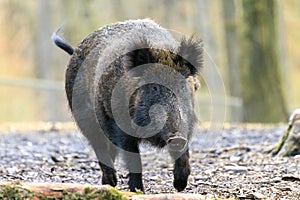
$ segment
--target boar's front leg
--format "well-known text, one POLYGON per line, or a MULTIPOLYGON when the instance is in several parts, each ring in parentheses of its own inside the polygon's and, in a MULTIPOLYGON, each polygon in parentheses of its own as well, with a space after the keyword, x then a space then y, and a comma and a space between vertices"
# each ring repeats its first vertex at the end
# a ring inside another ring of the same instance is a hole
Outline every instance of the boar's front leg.
POLYGON ((188 148, 178 159, 176 155, 176 153, 171 153, 171 155, 173 158, 177 158, 175 161, 173 175, 174 173, 174 179, 173 184, 176 189, 180 192, 180 191, 184 190, 187 185, 188 176, 189 176, 191 171, 189 161, 189 153, 188 148))
POLYGON ((142 166, 140 154, 138 144, 138 142, 136 138, 129 136, 127 136, 122 142, 122 147, 124 151, 123 150, 125 164, 129 171, 129 180, 128 184, 131 192, 136 192, 137 189, 142 191, 144 192, 143 184, 142 179, 142 166))

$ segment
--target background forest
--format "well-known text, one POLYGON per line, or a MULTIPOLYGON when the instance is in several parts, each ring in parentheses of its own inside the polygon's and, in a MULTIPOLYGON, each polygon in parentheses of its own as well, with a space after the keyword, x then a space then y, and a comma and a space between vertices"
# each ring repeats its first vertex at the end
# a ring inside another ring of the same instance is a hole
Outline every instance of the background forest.
POLYGON ((59 26, 64 25, 61 35, 75 47, 89 33, 107 24, 128 19, 145 18, 151 18, 164 27, 186 35, 198 34, 204 41, 206 54, 205 63, 205 68, 201 77, 202 88, 197 97, 196 110, 201 121, 210 121, 215 114, 221 116, 218 120, 223 120, 224 107, 226 110, 225 120, 229 122, 286 122, 289 114, 293 109, 300 106, 300 30, 300 0, 201 0, 150 0, 146 1, 134 0, 38 0, 34 1, 8 0, 0 0, 0 122, 15 121, 71 121, 71 115, 68 109, 64 89, 64 72, 69 58, 67 54, 57 48, 52 44, 51 35, 59 26))

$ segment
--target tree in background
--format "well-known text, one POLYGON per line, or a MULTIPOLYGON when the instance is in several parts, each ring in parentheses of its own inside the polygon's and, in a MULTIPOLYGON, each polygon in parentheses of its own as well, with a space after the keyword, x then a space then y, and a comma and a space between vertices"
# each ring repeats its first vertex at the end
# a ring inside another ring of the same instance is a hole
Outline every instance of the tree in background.
MULTIPOLYGON (((261 2, 253 0, 249 1, 231 0, 218 1, 196 0, 181 1, 177 0, 150 0, 145 2, 137 0, 125 0, 101 1, 97 0, 75 1, 50 1, 40 0, 36 1, 0 0, 0 7, 4 9, 0 13, 0 23, 3 27, 0 32, 0 43, 1 47, 0 56, 0 73, 3 78, 28 79, 43 78, 63 82, 66 62, 70 58, 53 47, 50 36, 55 29, 64 24, 63 30, 59 33, 75 47, 90 32, 106 24, 124 20, 148 17, 152 18, 163 26, 189 35, 196 32, 204 41, 205 49, 212 59, 206 59, 203 72, 216 66, 221 73, 230 95, 238 98, 242 96, 245 109, 244 121, 258 121, 265 122, 286 120, 286 109, 284 101, 280 75, 280 70, 277 54, 278 40, 276 26, 280 29, 281 34, 286 34, 286 38, 281 39, 281 55, 286 58, 289 69, 281 69, 287 72, 288 83, 294 83, 288 87, 290 91, 288 104, 291 108, 299 107, 300 94, 297 89, 300 59, 298 55, 299 49, 300 4, 295 1, 289 1, 274 5, 278 0, 261 2), (277 23, 277 10, 281 13, 283 23, 277 23), (240 40, 239 35, 241 26, 245 30, 240 40), (239 45, 242 40, 244 45, 239 45), (244 16, 240 15, 244 12, 244 16)), ((65 96, 63 90, 56 92, 60 101, 53 100, 54 96, 47 94, 48 90, 35 89, 28 87, 9 85, 0 84, 0 111, 0 121, 10 120, 15 121, 24 120, 29 121, 54 119, 59 121, 70 120, 68 111, 65 105, 65 96), (45 107, 52 110, 53 117, 47 117, 45 107), (38 102, 42 101, 48 99, 41 110, 38 102)), ((204 120, 209 119, 211 111, 205 98, 208 92, 203 81, 201 90, 198 94, 201 101, 199 107, 204 120)), ((240 100, 232 104, 229 97, 226 102, 230 111, 228 121, 241 121, 236 109, 229 107, 233 104, 240 104, 240 100)), ((214 73, 207 75, 212 90, 216 91, 214 73)), ((214 105, 225 102, 215 97, 214 105)), ((221 109, 215 108, 216 112, 221 109)))
POLYGON ((243 22, 244 28, 242 36, 241 63, 241 73, 242 87, 241 95, 243 99, 244 107, 244 121, 251 122, 276 122, 286 120, 288 116, 282 83, 280 72, 278 52, 278 42, 276 25, 277 11, 277 4, 275 0, 266 0, 262 1, 258 0, 242 0, 243 16, 243 22))
MULTIPOLYGON (((227 62, 227 70, 228 88, 230 96, 236 98, 240 98, 241 94, 240 76, 239 55, 238 31, 237 14, 237 9, 236 11, 237 6, 235 0, 228 0, 222 1, 223 15, 224 24, 225 30, 225 36, 224 34, 225 39, 227 62)), ((242 117, 242 108, 236 106, 232 106, 230 111, 231 117, 231 121, 236 122, 240 121, 242 117)))
MULTIPOLYGON (((50 40, 45 40, 45 36, 48 36, 50 39, 51 26, 50 3, 46 0, 37 0, 36 19, 36 40, 35 63, 35 67, 36 77, 40 79, 46 79, 51 80, 51 71, 50 63, 52 59, 51 54, 52 54, 51 49, 52 45, 50 40)), ((56 93, 52 91, 48 91, 40 97, 38 98, 42 98, 41 107, 42 112, 41 113, 41 119, 48 121, 55 121, 56 115, 53 109, 47 109, 52 102, 57 102, 56 93)))

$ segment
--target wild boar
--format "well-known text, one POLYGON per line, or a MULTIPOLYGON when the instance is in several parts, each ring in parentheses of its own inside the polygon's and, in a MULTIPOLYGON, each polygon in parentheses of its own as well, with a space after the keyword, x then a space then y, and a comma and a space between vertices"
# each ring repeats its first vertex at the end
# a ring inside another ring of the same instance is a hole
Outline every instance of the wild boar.
POLYGON ((194 36, 177 41, 168 31, 149 19, 130 20, 105 26, 89 34, 76 48, 72 47, 57 34, 59 30, 53 33, 52 39, 56 45, 72 56, 67 67, 65 86, 68 102, 75 120, 79 127, 94 149, 103 173, 102 178, 102 184, 108 184, 115 187, 117 183, 116 170, 114 166, 115 156, 120 152, 129 171, 129 191, 144 190, 142 179, 142 166, 139 147, 140 143, 145 142, 160 148, 167 147, 171 156, 175 159, 173 185, 179 192, 185 189, 190 172, 188 143, 193 133, 197 121, 194 111, 194 93, 198 86, 197 75, 203 64, 203 44, 202 40, 194 36))

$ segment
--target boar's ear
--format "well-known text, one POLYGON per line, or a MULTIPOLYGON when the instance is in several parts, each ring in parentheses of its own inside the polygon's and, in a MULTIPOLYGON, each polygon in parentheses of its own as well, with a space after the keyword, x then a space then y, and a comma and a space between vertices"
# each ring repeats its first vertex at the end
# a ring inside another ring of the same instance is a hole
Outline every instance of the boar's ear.
POLYGON ((132 68, 139 66, 144 64, 153 63, 155 62, 151 47, 150 49, 150 46, 146 40, 141 40, 132 45, 131 49, 131 51, 126 54, 126 59, 127 67, 132 68))
POLYGON ((189 38, 182 38, 178 52, 174 60, 175 63, 180 66, 181 70, 180 70, 182 74, 186 77, 195 75, 200 72, 201 67, 202 69, 203 63, 203 43, 201 39, 195 36, 193 36, 189 38))

